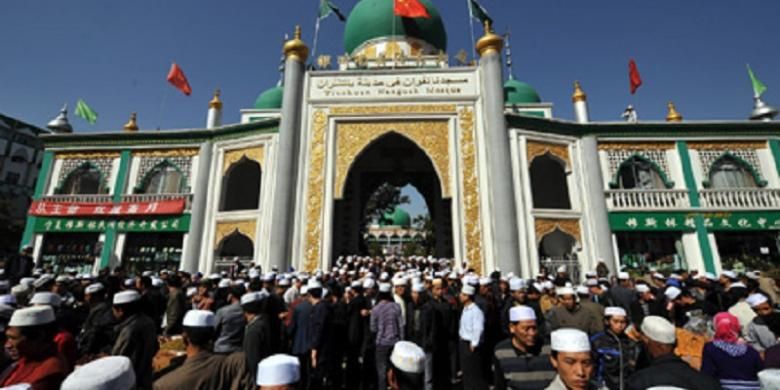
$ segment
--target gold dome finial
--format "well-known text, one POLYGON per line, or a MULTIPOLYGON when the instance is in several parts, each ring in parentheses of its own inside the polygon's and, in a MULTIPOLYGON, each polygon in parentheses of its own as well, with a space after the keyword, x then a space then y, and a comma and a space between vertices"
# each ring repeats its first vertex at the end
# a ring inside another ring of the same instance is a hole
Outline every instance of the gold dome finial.
POLYGON ((140 130, 139 129, 137 123, 137 112, 132 112, 129 120, 123 127, 124 131, 132 132, 140 130))
POLYGON ((304 64, 309 54, 309 50, 305 43, 301 39, 302 35, 302 31, 300 25, 297 25, 295 29, 294 38, 284 43, 283 50, 284 54, 286 58, 292 58, 304 64))
POLYGON ((577 102, 586 101, 587 100, 587 96, 584 91, 583 91, 579 82, 580 81, 575 81, 574 84, 574 92, 572 96, 572 100, 575 104, 577 102))
POLYGON ((681 122, 683 119, 682 115, 677 111, 675 106, 673 102, 669 101, 667 107, 668 105, 668 113, 666 119, 667 122, 681 122))
POLYGON ((220 100, 220 96, 221 92, 220 89, 216 89, 213 96, 212 100, 209 103, 209 108, 221 109, 222 107, 222 101, 220 100))
POLYGON ((488 54, 493 53, 499 54, 503 47, 504 41, 502 37, 494 33, 492 29, 491 23, 488 19, 484 23, 484 35, 477 41, 476 45, 476 49, 480 56, 484 56, 488 54))

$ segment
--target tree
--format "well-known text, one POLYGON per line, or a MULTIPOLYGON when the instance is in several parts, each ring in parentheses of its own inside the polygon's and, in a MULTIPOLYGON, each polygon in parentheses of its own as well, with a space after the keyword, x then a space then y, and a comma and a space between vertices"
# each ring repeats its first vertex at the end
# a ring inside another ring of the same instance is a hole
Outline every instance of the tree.
POLYGON ((420 255, 432 255, 435 251, 435 226, 429 213, 416 216, 413 222, 413 226, 422 236, 422 238, 418 244, 423 248, 424 252, 420 255))

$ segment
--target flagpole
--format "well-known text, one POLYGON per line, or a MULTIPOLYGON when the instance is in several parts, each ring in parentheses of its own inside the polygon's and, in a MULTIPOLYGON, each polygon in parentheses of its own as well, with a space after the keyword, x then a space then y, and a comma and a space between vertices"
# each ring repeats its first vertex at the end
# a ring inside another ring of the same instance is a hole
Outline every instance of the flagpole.
MULTIPOLYGON (((398 46, 396 40, 396 27, 395 29, 396 24, 395 22, 397 15, 396 17, 395 10, 395 2, 398 0, 393 0, 393 13, 391 18, 392 28, 391 26, 392 31, 391 42, 392 43, 391 47, 394 47, 394 51, 398 49, 398 46)), ((392 58, 392 64, 393 62, 392 68, 395 69, 396 67, 396 58, 392 58)), ((385 51, 387 55, 387 47, 385 51)), ((395 53, 394 56, 395 57, 395 53)))
POLYGON ((161 130, 161 124, 163 113, 164 107, 166 100, 168 92, 169 86, 165 85, 158 115, 158 123, 157 130, 161 130))
POLYGON ((465 0, 467 5, 467 8, 469 12, 469 16, 468 18, 470 30, 471 38, 470 47, 471 45, 472 51, 473 59, 476 59, 477 57, 475 42, 475 34, 473 24, 473 15, 471 7, 470 0, 465 0))
POLYGON ((315 64, 316 62, 316 58, 318 42, 318 36, 319 34, 321 17, 318 14, 315 25, 315 29, 313 41, 313 47, 311 59, 315 64))

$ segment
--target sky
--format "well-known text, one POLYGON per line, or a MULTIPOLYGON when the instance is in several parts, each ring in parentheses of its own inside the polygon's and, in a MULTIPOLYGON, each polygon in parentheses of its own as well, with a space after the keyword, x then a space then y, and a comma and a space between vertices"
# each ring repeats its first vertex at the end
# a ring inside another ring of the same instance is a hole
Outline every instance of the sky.
MULTIPOLYGON (((204 128, 207 105, 215 88, 222 89, 224 123, 238 122, 240 108, 250 108, 259 93, 277 83, 282 38, 301 23, 305 41, 310 44, 319 0, 136 0, 123 2, 99 0, 2 0, 3 21, 0 25, 0 109, 1 113, 44 127, 65 102, 72 108, 81 97, 100 115, 94 127, 70 114, 76 132, 119 130, 135 110, 141 129, 204 128), (173 60, 184 69, 194 92, 189 98, 168 85, 164 79, 173 60)), ((552 103, 555 118, 572 119, 571 97, 573 80, 579 80, 588 95, 592 121, 616 121, 627 104, 635 105, 640 120, 663 120, 667 101, 673 100, 686 120, 745 120, 752 108, 752 91, 745 67, 748 62, 769 89, 764 96, 767 103, 780 106, 780 51, 776 50, 780 29, 780 0, 716 0, 650 1, 624 0, 574 1, 479 0, 494 19, 497 32, 512 31, 513 76, 534 86, 544 101, 552 103), (628 93, 628 58, 636 59, 644 84, 634 97, 628 93)), ((472 53, 466 0, 433 0, 443 17, 448 34, 448 53, 453 57, 461 48, 472 53)), ((343 55, 343 24, 332 16, 321 25, 318 54, 343 55)), ((347 15, 358 0, 333 0, 347 15)), ((482 28, 475 25, 478 38, 482 28)))

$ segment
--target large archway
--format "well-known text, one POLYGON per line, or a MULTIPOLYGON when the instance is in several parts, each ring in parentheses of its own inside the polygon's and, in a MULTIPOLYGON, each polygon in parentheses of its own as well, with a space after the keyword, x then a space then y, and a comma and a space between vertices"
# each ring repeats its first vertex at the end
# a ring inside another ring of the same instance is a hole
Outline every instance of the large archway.
POLYGON ((418 190, 424 199, 433 225, 435 243, 433 257, 453 257, 451 199, 442 198, 440 179, 430 159, 418 145, 404 136, 394 132, 390 132, 376 139, 359 154, 352 163, 345 184, 342 198, 335 200, 334 205, 332 237, 332 258, 354 254, 365 255, 369 253, 365 238, 362 234, 366 204, 373 193, 382 185, 386 183, 399 188, 410 184, 418 190))

